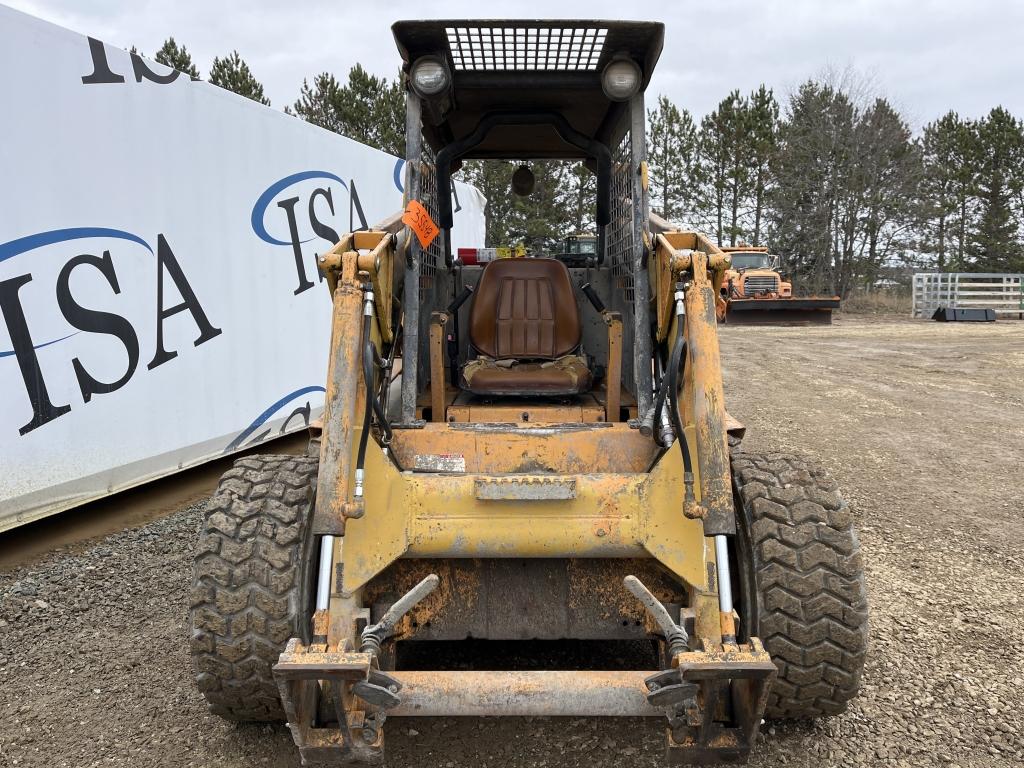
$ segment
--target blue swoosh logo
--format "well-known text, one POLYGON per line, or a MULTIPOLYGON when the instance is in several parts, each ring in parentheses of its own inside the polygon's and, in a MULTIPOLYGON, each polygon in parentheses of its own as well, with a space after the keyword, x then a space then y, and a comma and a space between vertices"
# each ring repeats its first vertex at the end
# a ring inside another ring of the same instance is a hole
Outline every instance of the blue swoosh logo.
POLYGON ((393 174, 393 180, 396 187, 400 192, 404 193, 404 183, 402 177, 402 172, 405 162, 403 159, 398 159, 394 167, 393 174))
MULTIPOLYGON (((301 181, 314 178, 324 178, 339 182, 344 188, 348 189, 346 182, 336 175, 325 171, 314 171, 301 172, 285 177, 274 183, 263 192, 255 203, 251 215, 251 226, 256 235, 262 240, 274 245, 289 246, 290 242, 277 239, 270 235, 266 228, 265 221, 265 215, 266 209, 277 195, 286 188, 301 181)), ((314 238, 310 238, 300 242, 307 242, 314 238)))
POLYGON ((127 240, 140 244, 153 254, 153 249, 148 243, 138 236, 128 232, 116 229, 97 227, 79 227, 54 230, 35 234, 0 244, 0 262, 4 261, 25 252, 56 243, 78 239, 95 238, 113 238, 127 240))
MULTIPOLYGON (((34 346, 33 349, 37 350, 57 343, 78 334, 77 330, 76 332, 63 337, 39 344, 34 346)), ((8 351, 0 351, 0 358, 11 356, 17 353, 13 350, 8 351)))
POLYGON ((325 388, 321 386, 308 386, 295 391, 284 396, 269 407, 263 412, 225 448, 224 452, 232 451, 240 445, 282 407, 292 401, 312 392, 326 392, 325 388))

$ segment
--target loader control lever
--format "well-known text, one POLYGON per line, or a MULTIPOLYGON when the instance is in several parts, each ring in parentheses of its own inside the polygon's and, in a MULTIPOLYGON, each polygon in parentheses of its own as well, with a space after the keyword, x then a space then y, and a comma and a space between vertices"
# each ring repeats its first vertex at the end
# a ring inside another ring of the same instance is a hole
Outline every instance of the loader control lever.
POLYGON ((446 309, 446 313, 453 316, 472 295, 474 291, 474 286, 470 285, 466 285, 458 295, 453 300, 446 309))
MULTIPOLYGON (((647 701, 653 706, 664 708, 671 723, 682 714, 683 709, 694 704, 698 687, 693 683, 682 679, 678 668, 671 668, 644 679, 648 690, 647 701)), ((628 574, 624 579, 624 585, 640 602, 664 634, 669 658, 689 650, 689 638, 685 628, 673 620, 665 607, 646 587, 638 578, 628 574)))
MULTIPOLYGON (((439 584, 439 577, 435 574, 430 574, 392 605, 376 624, 367 626, 361 634, 361 652, 371 654, 375 659, 379 656, 383 642, 393 634, 398 623, 411 609, 435 590, 439 584)), ((398 693, 402 686, 398 680, 382 671, 374 664, 365 680, 360 680, 353 685, 352 692, 361 699, 369 703, 385 709, 393 708, 401 702, 398 693)))
POLYGON ((453 327, 452 333, 447 334, 447 353, 449 362, 450 382, 453 387, 459 387, 459 373, 458 356, 460 347, 459 310, 464 303, 473 295, 474 285, 465 285, 461 291, 446 308, 446 314, 452 319, 453 327))
POLYGON ((581 289, 597 312, 603 315, 606 310, 605 306, 591 284, 588 282, 581 286, 581 289))
POLYGON ((670 657, 688 650, 689 637, 684 627, 678 624, 673 620, 664 606, 646 587, 638 578, 632 575, 627 575, 623 581, 627 590, 637 598, 664 634, 670 657))
POLYGON ((414 607, 436 589, 439 584, 439 577, 435 574, 430 574, 420 582, 390 607, 376 624, 367 626, 361 634, 361 652, 379 655, 383 642, 392 635, 399 621, 414 607))

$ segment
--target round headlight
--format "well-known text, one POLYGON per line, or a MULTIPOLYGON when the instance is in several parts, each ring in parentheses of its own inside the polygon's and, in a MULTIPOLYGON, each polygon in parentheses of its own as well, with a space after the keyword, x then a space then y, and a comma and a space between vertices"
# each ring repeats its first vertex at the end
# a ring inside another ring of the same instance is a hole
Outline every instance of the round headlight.
POLYGON ((633 61, 629 59, 617 59, 610 62, 606 67, 602 75, 602 87, 606 96, 613 101, 626 101, 636 93, 639 88, 641 79, 641 72, 639 66, 633 61))
POLYGON ((440 59, 430 56, 421 58, 412 66, 411 77, 414 90, 422 97, 433 97, 443 92, 449 86, 449 79, 448 70, 440 59))

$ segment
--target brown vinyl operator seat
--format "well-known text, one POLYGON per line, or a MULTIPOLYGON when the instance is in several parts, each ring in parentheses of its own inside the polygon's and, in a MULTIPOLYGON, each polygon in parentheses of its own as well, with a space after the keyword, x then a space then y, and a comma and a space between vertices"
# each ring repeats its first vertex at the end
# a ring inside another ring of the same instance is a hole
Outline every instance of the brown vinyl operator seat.
POLYGON ((462 388, 479 395, 516 396, 572 395, 590 391, 592 375, 584 359, 577 355, 581 340, 581 323, 571 280, 565 264, 555 259, 539 258, 506 258, 487 263, 473 296, 469 320, 469 341, 478 356, 467 363, 462 372, 462 388))

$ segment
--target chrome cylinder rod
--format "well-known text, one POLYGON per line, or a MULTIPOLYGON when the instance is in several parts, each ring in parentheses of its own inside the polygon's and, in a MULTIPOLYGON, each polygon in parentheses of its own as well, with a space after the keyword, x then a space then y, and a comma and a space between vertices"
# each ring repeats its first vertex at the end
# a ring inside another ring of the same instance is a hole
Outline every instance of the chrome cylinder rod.
POLYGON ((735 642, 735 624, 733 618, 733 607, 732 590, 728 548, 728 538, 724 535, 715 535, 716 562, 718 578, 718 586, 720 613, 722 620, 722 626, 723 642, 735 642))
POLYGON ((316 610, 327 610, 330 604, 331 590, 331 579, 333 560, 334 536, 330 535, 325 535, 321 537, 316 599, 316 610))

